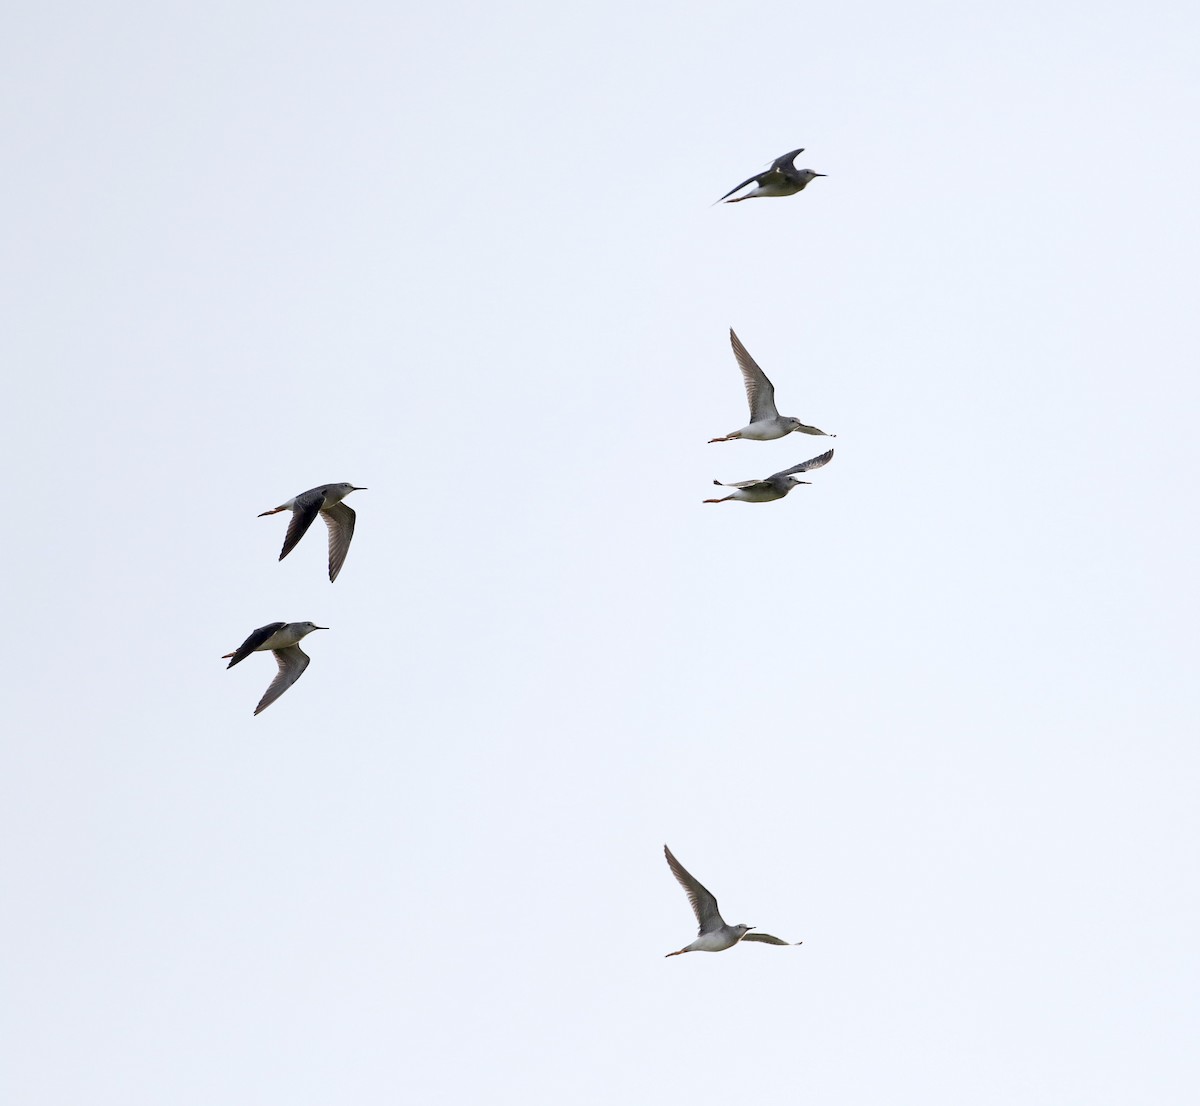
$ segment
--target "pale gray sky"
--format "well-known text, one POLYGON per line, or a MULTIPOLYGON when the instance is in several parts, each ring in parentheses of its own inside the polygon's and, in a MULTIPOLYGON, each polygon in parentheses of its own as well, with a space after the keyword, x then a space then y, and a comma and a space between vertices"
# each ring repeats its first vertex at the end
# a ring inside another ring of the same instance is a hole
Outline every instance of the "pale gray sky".
POLYGON ((627 1103, 979 1106, 1191 1105, 1197 1095, 1196 510, 1197 13, 1179 4, 643 4, 26 5, 0 42, 4 172, 9 601, 3 645, 11 692, 0 793, 8 1100, 26 1106, 627 1103), (730 325, 777 383, 782 409, 838 433, 835 462, 779 504, 704 506, 712 481, 763 476, 823 450, 823 438, 705 445, 744 416, 730 325), (276 564, 284 521, 254 517, 304 488, 341 479, 360 484, 358 535, 336 586, 325 580, 323 535, 276 564), (805 944, 663 960, 695 927, 660 852, 665 840, 737 920, 805 944), (227 673, 219 656, 271 619, 318 621, 306 676, 260 718, 251 713, 274 668, 260 656, 227 673), (792 147, 827 177, 787 200, 708 206, 736 182, 792 147))

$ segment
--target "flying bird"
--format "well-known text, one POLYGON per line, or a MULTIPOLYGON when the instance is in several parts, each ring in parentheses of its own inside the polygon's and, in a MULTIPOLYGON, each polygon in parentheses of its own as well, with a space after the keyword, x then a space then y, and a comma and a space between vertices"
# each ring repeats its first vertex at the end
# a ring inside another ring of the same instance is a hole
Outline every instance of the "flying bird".
POLYGON ((254 715, 259 714, 274 702, 299 679, 311 660, 301 649, 298 643, 311 632, 328 628, 307 621, 294 623, 272 622, 253 631, 237 650, 221 658, 231 660, 227 668, 231 668, 255 651, 269 651, 273 652, 279 671, 255 708, 254 715))
POLYGON ((695 914, 699 925, 699 936, 689 945, 665 956, 670 957, 693 951, 719 952, 730 948, 741 941, 757 942, 785 946, 791 943, 764 933, 751 932, 755 927, 743 924, 727 925, 721 917, 715 897, 688 872, 677 860, 665 844, 664 851, 667 862, 673 874, 684 890, 695 914))
POLYGON ((726 484, 714 479, 715 485, 737 489, 729 495, 721 498, 705 499, 704 503, 717 503, 729 501, 756 502, 768 502, 783 498, 798 484, 808 484, 812 482, 797 479, 794 474, 807 472, 825 465, 832 459, 834 451, 831 449, 825 453, 760 480, 753 480, 726 484))
POLYGON ((750 423, 739 430, 731 431, 726 436, 710 439, 709 443, 742 439, 762 441, 780 438, 792 432, 799 432, 811 435, 836 437, 814 426, 808 425, 793 417, 779 415, 774 398, 774 386, 731 328, 730 341, 743 378, 750 411, 750 423))
POLYGON ((335 581, 344 563, 355 527, 356 512, 341 501, 351 492, 365 489, 345 482, 321 486, 303 492, 274 509, 262 513, 257 517, 264 517, 288 510, 293 511, 278 560, 284 559, 299 542, 319 514, 325 520, 328 530, 329 580, 335 581))
POLYGON ((801 148, 787 153, 776 159, 766 171, 746 179, 723 196, 716 203, 724 202, 733 203, 752 198, 790 196, 804 189, 813 178, 827 176, 808 169, 797 170, 794 165, 794 159, 805 150, 801 148), (729 199, 735 193, 750 184, 758 185, 755 189, 743 196, 729 199))

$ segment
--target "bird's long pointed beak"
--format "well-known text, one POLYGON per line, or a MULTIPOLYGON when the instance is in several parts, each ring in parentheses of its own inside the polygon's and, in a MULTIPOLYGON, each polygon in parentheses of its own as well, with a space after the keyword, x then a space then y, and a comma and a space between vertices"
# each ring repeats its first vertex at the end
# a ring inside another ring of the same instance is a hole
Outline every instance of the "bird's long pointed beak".
POLYGON ((315 625, 314 630, 325 630, 329 629, 328 627, 324 627, 316 626, 315 625))
POLYGON ((369 490, 368 488, 364 487, 360 487, 352 486, 352 490, 369 490))

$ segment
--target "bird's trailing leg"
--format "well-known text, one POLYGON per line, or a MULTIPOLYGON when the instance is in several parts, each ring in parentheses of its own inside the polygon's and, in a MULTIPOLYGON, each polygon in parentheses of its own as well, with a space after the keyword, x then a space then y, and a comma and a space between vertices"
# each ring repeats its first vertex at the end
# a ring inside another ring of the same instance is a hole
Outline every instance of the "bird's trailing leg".
POLYGON ((719 503, 732 500, 734 498, 732 495, 727 497, 708 499, 701 501, 704 503, 719 503))
POLYGON ((665 954, 666 958, 683 954, 689 951, 688 949, 684 948, 671 953, 665 954))
POLYGON ((739 439, 741 435, 737 433, 734 433, 729 435, 721 437, 717 437, 708 441, 708 444, 712 444, 716 442, 722 442, 739 439))
POLYGON ((280 513, 288 508, 281 506, 268 511, 260 513, 257 517, 264 517, 278 513, 280 513))

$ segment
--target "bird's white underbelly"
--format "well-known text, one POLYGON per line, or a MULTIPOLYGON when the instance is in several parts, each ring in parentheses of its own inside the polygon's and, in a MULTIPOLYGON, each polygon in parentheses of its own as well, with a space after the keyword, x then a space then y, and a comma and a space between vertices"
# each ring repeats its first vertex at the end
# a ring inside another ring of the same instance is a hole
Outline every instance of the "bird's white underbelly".
POLYGON ((296 639, 292 633, 286 630, 277 631, 261 645, 257 647, 256 651, 265 651, 283 648, 296 644, 296 639))
POLYGON ((776 422, 772 421, 768 422, 763 421, 750 424, 738 432, 741 438, 750 440, 765 441, 784 437, 788 431, 776 422))
POLYGON ((792 195, 800 190, 796 183, 785 181, 772 181, 758 187, 752 194, 753 196, 772 197, 780 197, 792 195))
POLYGON ((699 936, 692 946, 692 951, 707 951, 716 952, 726 950, 738 942, 724 933, 712 933, 699 936))

